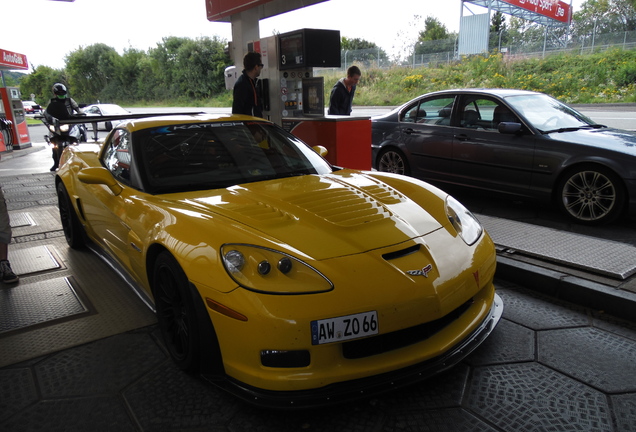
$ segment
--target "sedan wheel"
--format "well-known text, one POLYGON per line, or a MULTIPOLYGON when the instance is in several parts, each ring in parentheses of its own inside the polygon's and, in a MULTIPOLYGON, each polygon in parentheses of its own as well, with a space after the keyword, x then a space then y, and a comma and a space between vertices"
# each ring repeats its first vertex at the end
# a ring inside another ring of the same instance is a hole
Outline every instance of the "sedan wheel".
POLYGON ((196 313, 189 290, 187 277, 177 262, 169 253, 163 252, 158 257, 155 263, 153 274, 153 294, 160 328, 168 350, 173 360, 181 369, 192 372, 196 372, 199 364, 198 330, 196 324, 196 313))
POLYGON ((378 158, 377 167, 378 171, 406 175, 410 175, 410 170, 407 161, 402 152, 394 149, 386 149, 381 152, 378 158))
POLYGON ((571 172, 561 181, 559 188, 560 205, 565 212, 579 223, 594 225, 608 223, 616 219, 624 206, 625 197, 622 186, 618 177, 608 170, 601 167, 591 167, 571 172))

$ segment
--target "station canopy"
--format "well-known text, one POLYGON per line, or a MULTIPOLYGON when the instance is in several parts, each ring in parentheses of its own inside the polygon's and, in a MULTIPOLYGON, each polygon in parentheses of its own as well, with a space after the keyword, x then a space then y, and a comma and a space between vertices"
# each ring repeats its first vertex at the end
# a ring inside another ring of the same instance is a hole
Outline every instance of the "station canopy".
POLYGON ((463 3, 469 3, 519 18, 530 21, 549 27, 555 27, 568 25, 571 22, 572 5, 559 0, 463 0, 463 3))
POLYGON ((259 19, 264 19, 309 6, 314 4, 321 3, 328 0, 206 0, 207 19, 210 21, 215 21, 230 22, 232 15, 251 9, 257 8, 259 19))

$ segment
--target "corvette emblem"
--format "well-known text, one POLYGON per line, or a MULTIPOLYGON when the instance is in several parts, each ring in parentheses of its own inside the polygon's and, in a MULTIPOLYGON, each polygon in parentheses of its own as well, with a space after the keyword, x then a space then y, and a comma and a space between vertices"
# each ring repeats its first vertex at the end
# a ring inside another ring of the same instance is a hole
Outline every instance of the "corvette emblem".
POLYGON ((406 271, 406 273, 412 276, 423 276, 428 278, 428 274, 432 269, 432 265, 428 264, 420 270, 410 270, 406 271))

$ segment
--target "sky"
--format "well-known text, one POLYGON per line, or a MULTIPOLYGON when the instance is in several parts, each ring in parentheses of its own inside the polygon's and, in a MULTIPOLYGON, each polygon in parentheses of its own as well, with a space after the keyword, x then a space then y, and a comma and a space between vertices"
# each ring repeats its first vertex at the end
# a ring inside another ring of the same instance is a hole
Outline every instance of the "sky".
MULTIPOLYGON (((171 36, 197 38, 205 36, 231 40, 231 27, 229 23, 207 21, 205 0, 76 0, 72 2, 41 0, 0 0, 0 49, 26 55, 29 64, 35 67, 43 65, 58 69, 64 68, 64 57, 81 47, 103 42, 121 54, 130 47, 145 51, 160 44, 163 37, 171 36)), ((424 30, 424 19, 428 16, 435 17, 451 31, 458 31, 461 12, 461 0, 328 0, 322 3, 260 21, 260 37, 305 28, 331 29, 339 30, 342 37, 363 39, 375 43, 391 56, 398 55, 401 49, 414 43, 420 30, 424 30)), ((575 11, 584 0, 572 0, 575 11)), ((473 13, 485 12, 482 8, 471 6, 473 13)))

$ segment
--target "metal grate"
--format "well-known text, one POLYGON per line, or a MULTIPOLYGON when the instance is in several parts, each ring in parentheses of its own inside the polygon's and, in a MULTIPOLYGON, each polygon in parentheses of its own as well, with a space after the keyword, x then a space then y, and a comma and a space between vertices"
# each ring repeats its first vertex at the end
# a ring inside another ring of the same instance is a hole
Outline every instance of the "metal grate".
POLYGON ((11 288, 0 289, 0 334, 52 321, 87 312, 87 308, 80 299, 68 278, 61 278, 21 285, 11 288))
POLYGON ((482 215, 476 215, 497 245, 534 257, 620 280, 624 280, 636 273, 636 247, 628 244, 581 235, 526 223, 482 215))

